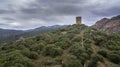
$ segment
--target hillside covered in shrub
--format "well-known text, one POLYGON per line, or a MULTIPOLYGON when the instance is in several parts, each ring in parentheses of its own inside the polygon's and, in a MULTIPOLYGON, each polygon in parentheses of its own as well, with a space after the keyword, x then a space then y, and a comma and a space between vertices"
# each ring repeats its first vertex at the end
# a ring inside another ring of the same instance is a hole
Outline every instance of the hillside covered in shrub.
POLYGON ((103 31, 99 31, 95 29, 88 27, 84 25, 71 25, 66 28, 62 29, 55 30, 47 33, 41 34, 38 36, 33 37, 29 38, 23 39, 19 41, 6 44, 1 44, 0 47, 0 67, 120 67, 120 35, 116 34, 111 34, 103 31))

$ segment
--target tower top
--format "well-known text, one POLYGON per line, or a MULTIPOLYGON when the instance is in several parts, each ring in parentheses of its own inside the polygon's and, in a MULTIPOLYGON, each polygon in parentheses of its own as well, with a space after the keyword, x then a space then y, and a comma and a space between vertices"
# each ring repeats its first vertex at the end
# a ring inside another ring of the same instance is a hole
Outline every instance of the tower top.
POLYGON ((76 24, 82 24, 82 18, 83 17, 80 16, 76 17, 76 24))

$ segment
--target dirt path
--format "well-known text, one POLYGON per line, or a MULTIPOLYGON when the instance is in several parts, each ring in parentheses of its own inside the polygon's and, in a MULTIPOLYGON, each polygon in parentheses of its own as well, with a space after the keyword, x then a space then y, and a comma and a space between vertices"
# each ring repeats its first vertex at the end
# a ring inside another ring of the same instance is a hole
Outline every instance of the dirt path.
POLYGON ((93 49, 93 53, 96 54, 97 53, 96 48, 97 47, 93 44, 91 44, 91 48, 93 49))
POLYGON ((35 60, 34 63, 35 63, 35 67, 41 67, 41 60, 35 60))
MULTIPOLYGON (((97 54, 97 50, 100 49, 94 44, 96 43, 92 40, 91 39, 92 42, 91 47, 93 50, 93 54, 97 54)), ((98 66, 99 67, 106 67, 105 63, 103 63, 99 61, 97 62, 98 66)))
POLYGON ((85 64, 84 62, 84 67, 88 67, 89 60, 86 60, 85 64))
POLYGON ((33 61, 35 65, 35 67, 42 67, 41 64, 42 66, 42 62, 41 58, 42 58, 41 55, 39 59, 38 57, 38 59, 33 61))
POLYGON ((97 62, 98 66, 99 67, 106 67, 104 63, 100 62, 97 62))
POLYGON ((104 58, 104 61, 106 65, 106 67, 120 67, 120 65, 110 62, 108 59, 104 58))

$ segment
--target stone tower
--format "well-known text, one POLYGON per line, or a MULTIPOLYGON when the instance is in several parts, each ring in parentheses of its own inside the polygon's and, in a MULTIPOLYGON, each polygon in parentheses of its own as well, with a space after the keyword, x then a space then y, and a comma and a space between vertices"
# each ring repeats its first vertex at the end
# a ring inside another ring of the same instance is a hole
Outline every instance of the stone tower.
POLYGON ((82 18, 79 16, 80 17, 76 17, 76 24, 82 24, 82 18))

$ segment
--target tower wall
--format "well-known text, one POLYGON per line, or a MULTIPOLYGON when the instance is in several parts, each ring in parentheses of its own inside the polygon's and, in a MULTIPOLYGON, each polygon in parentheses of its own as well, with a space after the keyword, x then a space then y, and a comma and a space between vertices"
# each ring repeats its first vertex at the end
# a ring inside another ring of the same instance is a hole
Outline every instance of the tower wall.
POLYGON ((76 17, 76 24, 82 24, 82 18, 80 17, 76 17))

